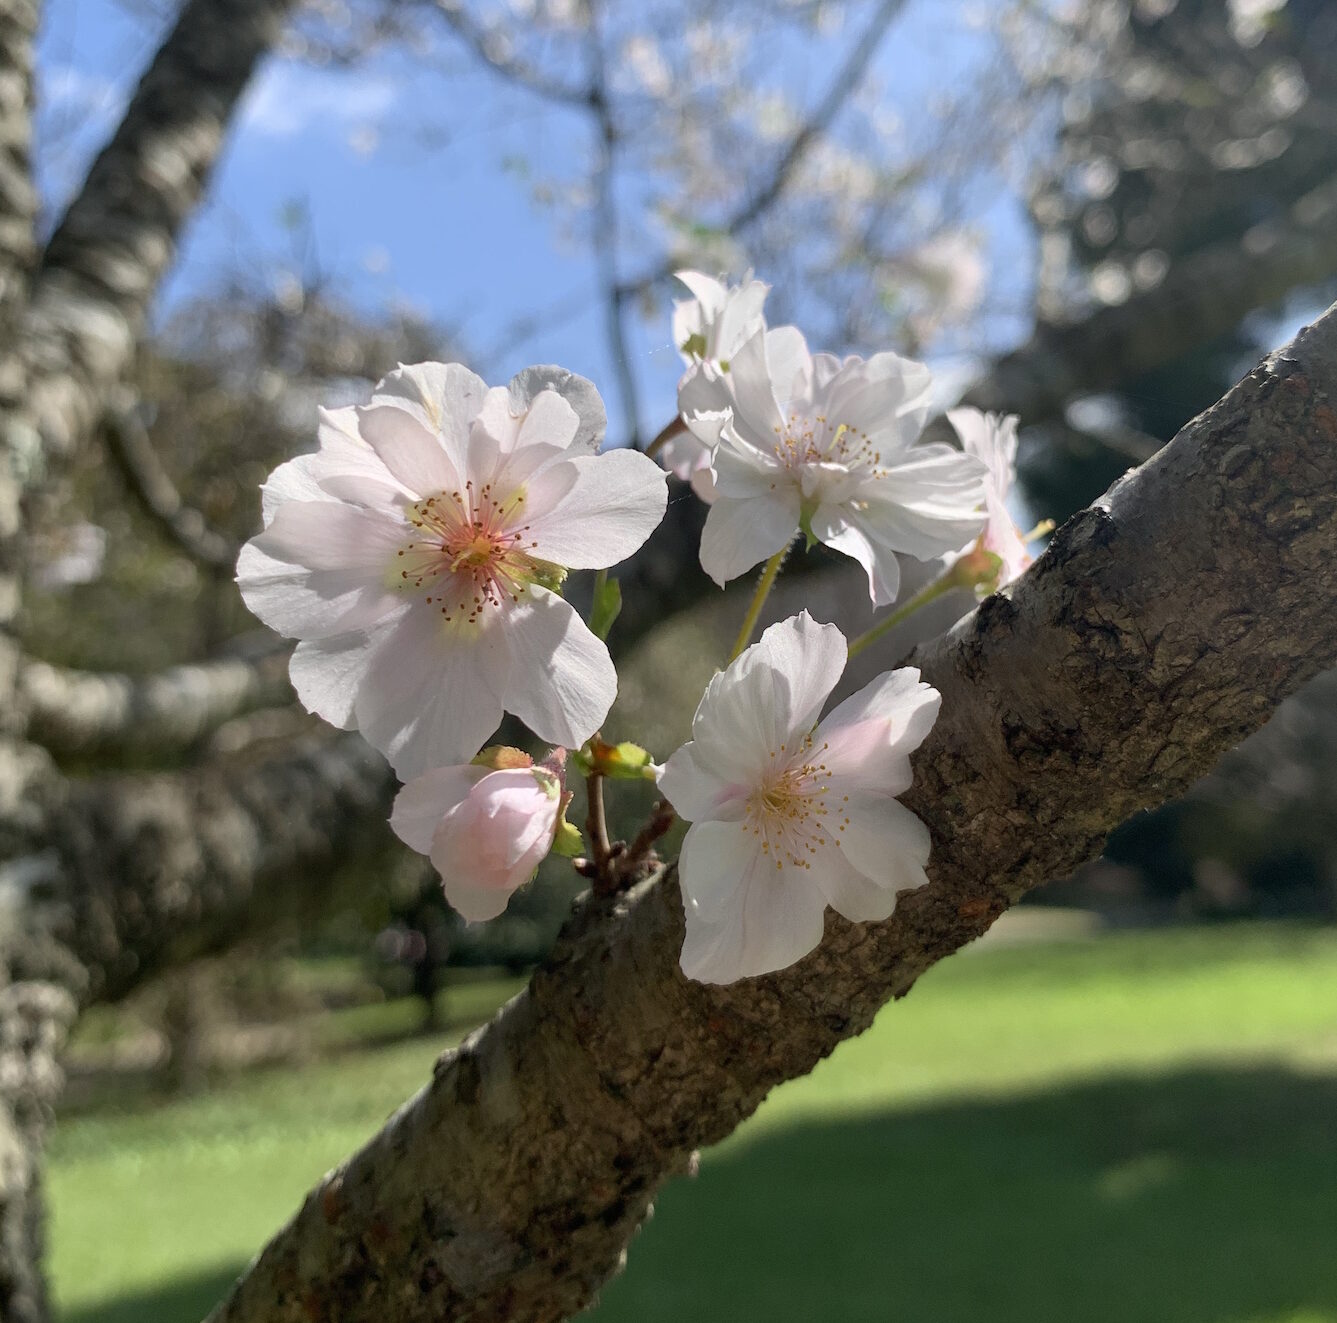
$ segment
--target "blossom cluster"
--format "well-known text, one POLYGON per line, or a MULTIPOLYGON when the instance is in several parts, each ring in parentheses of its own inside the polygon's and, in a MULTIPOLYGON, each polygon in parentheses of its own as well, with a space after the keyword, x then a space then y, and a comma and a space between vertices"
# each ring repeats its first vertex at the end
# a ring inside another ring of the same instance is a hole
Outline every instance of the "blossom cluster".
POLYGON ((864 360, 811 352, 798 329, 765 324, 766 285, 750 279, 735 287, 689 271, 680 277, 693 297, 674 306, 673 335, 686 364, 678 389, 680 421, 659 446, 658 459, 710 504, 699 556, 719 585, 768 563, 737 648, 709 685, 693 719, 692 738, 660 768, 636 744, 607 745, 600 732, 618 690, 605 638, 619 600, 605 573, 644 545, 666 510, 666 473, 642 452, 602 448, 606 413, 594 384, 559 367, 533 367, 495 388, 458 363, 402 366, 377 384, 367 405, 321 412, 316 450, 279 465, 262 489, 263 530, 242 549, 237 578, 245 602, 264 623, 296 641, 289 672, 302 704, 336 726, 360 731, 405 781, 390 816, 393 830, 440 871, 448 899, 468 921, 495 918, 551 851, 589 855, 575 864, 605 892, 633 881, 675 813, 689 823, 678 864, 687 930, 680 962, 689 977, 720 983, 787 967, 818 945, 828 907, 857 923, 888 918, 900 892, 925 883, 929 830, 896 799, 911 783, 909 756, 931 730, 941 699, 912 669, 889 671, 821 717, 850 651, 841 631, 802 612, 749 641, 765 594, 795 538, 827 545, 862 565, 875 607, 893 604, 900 588, 899 553, 943 563, 942 585, 994 590, 1025 569, 1029 556, 1004 503, 1014 475, 1017 421, 960 409, 948 414, 961 445, 920 439, 930 412, 928 369, 889 352, 864 360), (621 776, 656 777, 666 803, 633 848, 607 842, 602 817, 602 780, 621 776), (587 842, 566 820, 568 767, 588 778, 592 811, 587 842), (489 741, 508 712, 551 749, 542 759, 489 741), (562 595, 571 570, 599 570, 591 624, 562 595))

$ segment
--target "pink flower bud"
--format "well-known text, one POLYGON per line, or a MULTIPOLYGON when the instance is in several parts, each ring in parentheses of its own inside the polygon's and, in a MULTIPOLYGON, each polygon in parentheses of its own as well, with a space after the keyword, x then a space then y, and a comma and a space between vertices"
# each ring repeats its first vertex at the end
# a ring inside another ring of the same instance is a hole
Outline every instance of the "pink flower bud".
POLYGON ((531 878, 553 845, 563 799, 561 777, 543 766, 516 767, 494 770, 473 764, 432 770, 408 782, 398 794, 391 816, 391 828, 412 848, 427 855, 442 877, 446 898, 466 920, 477 921, 494 918, 504 910, 512 894, 531 878))

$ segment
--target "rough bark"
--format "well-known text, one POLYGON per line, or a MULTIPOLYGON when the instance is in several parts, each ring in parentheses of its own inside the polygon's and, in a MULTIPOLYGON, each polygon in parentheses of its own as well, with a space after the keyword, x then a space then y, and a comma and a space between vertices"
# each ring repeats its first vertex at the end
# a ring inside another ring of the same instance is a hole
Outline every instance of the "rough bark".
POLYGON ((224 721, 258 708, 279 705, 292 697, 286 674, 286 649, 275 648, 272 655, 254 660, 232 657, 171 667, 149 675, 80 671, 30 659, 23 662, 18 675, 17 700, 26 718, 28 737, 54 753, 150 753, 160 757, 191 748, 224 721))
POLYGON ((173 257, 181 229, 198 204, 222 146, 228 121, 257 63, 277 37, 292 0, 189 0, 141 81, 113 138, 100 154, 45 249, 26 320, 30 377, 28 415, 46 450, 66 454, 88 434, 106 407, 108 396, 130 362, 141 335, 147 308, 173 257))
POLYGON ((1186 787, 1308 677, 1337 660, 1337 307, 1057 534, 1045 557, 1004 596, 992 597, 916 659, 943 697, 942 717, 914 761, 915 783, 905 799, 933 832, 929 887, 905 895, 890 922, 858 926, 829 915, 824 944, 792 970, 720 989, 688 983, 676 968, 683 919, 672 873, 615 902, 586 902, 533 982, 486 1027, 437 1063, 432 1081, 365 1147, 323 1180, 211 1317, 213 1323, 562 1319, 586 1306, 620 1260, 663 1180, 690 1167, 694 1150, 728 1135, 778 1082, 806 1072, 844 1038, 864 1030, 887 998, 904 995, 927 968, 981 933, 1024 892, 1091 856, 1119 820, 1186 787))

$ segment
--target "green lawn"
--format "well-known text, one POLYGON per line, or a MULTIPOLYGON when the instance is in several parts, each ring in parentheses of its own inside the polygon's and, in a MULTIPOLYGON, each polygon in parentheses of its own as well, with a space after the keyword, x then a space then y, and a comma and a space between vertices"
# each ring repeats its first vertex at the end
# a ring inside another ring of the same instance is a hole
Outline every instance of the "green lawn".
MULTIPOLYGON (((742 1132, 704 1157, 699 1177, 670 1186, 594 1317, 596 1322, 867 1323, 1337 1323, 1337 932, 1320 929, 1239 926, 1114 936, 1064 945, 984 949, 947 962, 808 1078, 781 1088, 742 1132)), ((150 1109, 92 1110, 62 1118, 51 1148, 52 1260, 57 1294, 69 1323, 195 1323, 315 1178, 364 1138, 427 1076, 439 1042, 417 1040, 308 1067, 255 1073, 207 1097, 150 1109)))

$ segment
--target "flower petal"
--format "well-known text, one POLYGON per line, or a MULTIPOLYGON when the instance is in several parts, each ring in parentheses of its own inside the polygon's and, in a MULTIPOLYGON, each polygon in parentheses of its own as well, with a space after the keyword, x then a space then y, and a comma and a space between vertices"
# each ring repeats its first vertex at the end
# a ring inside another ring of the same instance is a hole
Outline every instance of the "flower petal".
POLYGON ((820 850, 820 860, 813 858, 812 878, 829 905, 852 922, 882 921, 889 918, 895 907, 897 887, 862 873, 843 855, 838 845, 829 839, 827 845, 820 850))
POLYGON ((756 868, 773 869, 770 859, 761 859, 761 839, 742 822, 696 822, 684 836, 678 867, 684 902, 690 912, 709 922, 720 922, 736 904, 738 889, 756 868))
MULTIPOLYGON (((327 638, 304 640, 297 645, 289 662, 290 680, 299 699, 306 709, 341 729, 350 729, 356 726, 354 707, 356 694, 385 635, 395 624, 393 617, 369 629, 361 629, 327 638)), ((407 611, 408 603, 400 609, 407 611)))
POLYGON ((902 793, 911 783, 908 755, 921 745, 936 721, 941 704, 941 694, 931 686, 921 682, 916 668, 902 668, 885 673, 836 706, 820 724, 814 740, 823 747, 823 761, 828 769, 833 789, 843 794, 868 791, 890 795, 902 793))
MULTIPOLYGON (((394 477, 417 498, 462 487, 462 478, 439 436, 434 434, 408 410, 397 406, 373 404, 359 409, 359 427, 361 435, 373 448, 394 477)), ((458 446, 465 438, 454 438, 458 446)))
POLYGON ((627 558, 642 546, 662 519, 667 501, 667 480, 664 472, 651 460, 636 450, 618 449, 595 456, 581 456, 553 463, 534 475, 527 490, 528 528, 525 539, 534 541, 533 556, 573 569, 609 567, 627 558))
POLYGON ((468 762, 499 724, 503 713, 502 695, 510 677, 511 661, 505 624, 494 619, 483 629, 447 625, 433 608, 418 603, 383 639, 356 696, 355 713, 359 729, 371 744, 387 756, 399 777, 408 779, 433 767, 468 762))
MULTIPOLYGON (((401 365, 382 380, 373 391, 372 404, 403 404, 424 422, 428 431, 438 433, 452 446, 462 446, 467 438, 470 424, 483 406, 489 388, 480 377, 459 363, 426 362, 412 365, 401 365)), ((433 488, 419 491, 423 495, 446 488, 433 488)))
POLYGON ((888 605, 896 600, 900 584, 900 568, 895 552, 884 546, 876 545, 858 526, 849 522, 842 508, 823 504, 819 507, 811 521, 812 534, 823 544, 857 561, 867 572, 871 600, 877 605, 888 605))
POLYGON ((799 529, 800 497, 796 488, 786 485, 765 494, 745 499, 719 497, 711 507, 703 531, 700 548, 700 561, 709 576, 721 587, 787 546, 799 529))
POLYGON ((555 365, 536 365, 524 369, 511 379, 508 388, 512 412, 519 414, 528 409, 531 401, 544 392, 555 392, 577 414, 578 428, 568 444, 573 451, 596 453, 603 441, 607 425, 605 406, 594 383, 580 375, 555 365))
POLYGON ((506 615, 506 631, 515 665, 505 690, 505 707, 519 717, 535 735, 553 745, 578 747, 601 726, 617 693, 617 676, 606 646, 593 634, 569 603, 548 590, 531 587, 526 597, 506 615))
MULTIPOLYGON (((925 823, 892 797, 852 796, 844 808, 847 821, 838 836, 840 848, 849 864, 860 873, 892 892, 919 887, 928 880, 924 871, 930 852, 930 835, 925 823)), ((852 902, 856 892, 851 890, 848 897, 852 902)), ((846 913, 846 917, 858 919, 858 915, 846 913)), ((840 908, 833 896, 832 904, 840 908)))
POLYGON ((731 903, 717 923, 703 918, 686 904, 686 935, 679 963, 686 975, 700 982, 726 983, 787 968, 815 948, 823 936, 825 900, 817 889, 811 885, 804 870, 775 867, 763 856, 730 893, 731 903))
POLYGON ((660 793, 669 800, 679 817, 692 822, 715 821, 736 821, 743 811, 745 789, 736 782, 730 782, 696 757, 694 742, 688 742, 677 750, 667 761, 657 780, 660 793))
POLYGON ((489 772, 486 767, 465 764, 434 768, 407 782, 396 796, 390 817, 390 826, 397 836, 412 849, 424 855, 430 854, 433 838, 445 814, 465 800, 472 789, 489 772))

